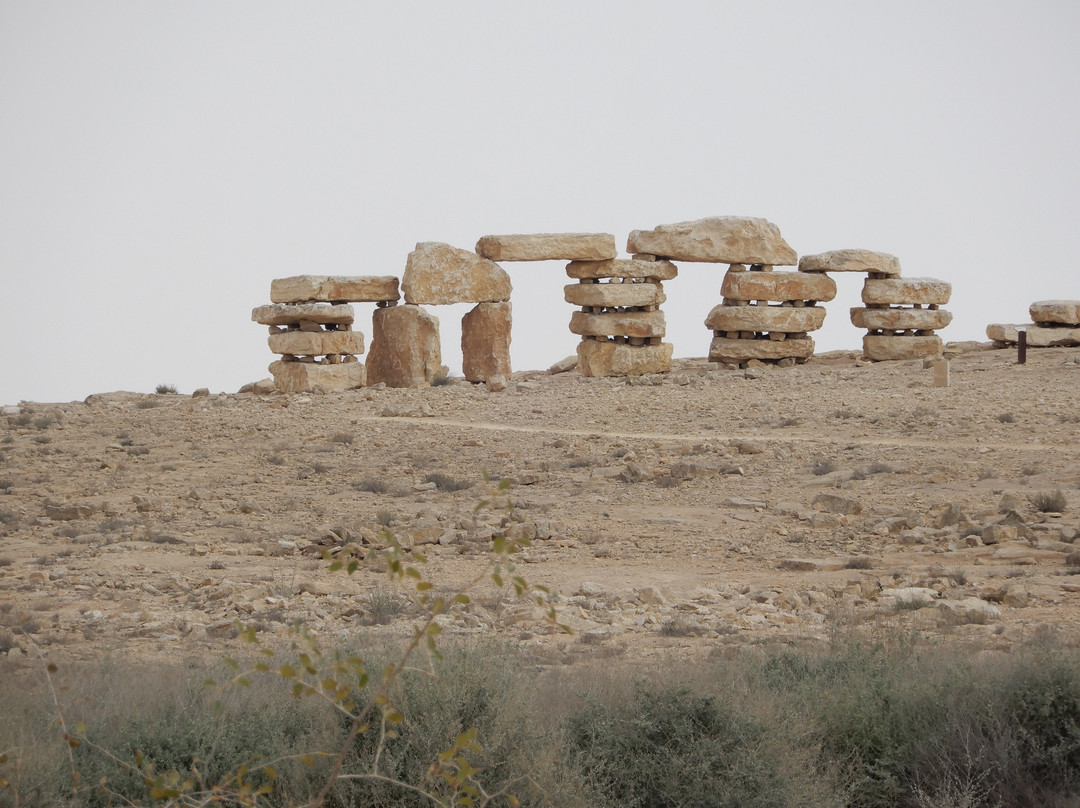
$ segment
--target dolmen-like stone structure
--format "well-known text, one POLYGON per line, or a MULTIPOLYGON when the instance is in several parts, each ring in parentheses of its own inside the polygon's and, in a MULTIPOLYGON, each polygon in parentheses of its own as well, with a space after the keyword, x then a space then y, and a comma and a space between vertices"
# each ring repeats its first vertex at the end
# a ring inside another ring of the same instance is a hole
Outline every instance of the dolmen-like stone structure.
POLYGON ((365 366, 356 358, 364 352, 364 334, 353 329, 354 319, 353 302, 369 302, 381 307, 393 307, 399 299, 398 278, 391 276, 325 276, 303 275, 271 281, 271 305, 257 306, 252 312, 252 320, 269 328, 268 343, 271 351, 282 357, 269 365, 276 389, 283 392, 338 391, 364 386, 366 379, 365 366))
POLYGON ((774 270, 775 266, 791 266, 797 264, 797 255, 782 237, 778 227, 764 219, 740 217, 714 217, 695 221, 660 226, 650 231, 633 231, 628 242, 628 250, 677 260, 728 265, 721 287, 722 303, 711 310, 705 321, 705 326, 714 332, 709 351, 709 360, 745 366, 751 360, 789 364, 804 362, 814 353, 814 340, 807 335, 822 326, 826 312, 817 303, 833 300, 837 287, 831 278, 774 270))
POLYGON ((866 358, 875 361, 942 358, 943 342, 936 332, 951 323, 952 314, 939 307, 949 302, 952 286, 946 282, 928 278, 901 278, 900 262, 895 256, 861 249, 846 249, 801 257, 798 270, 809 273, 856 272, 867 274, 862 291, 863 307, 851 308, 850 313, 852 324, 867 331, 863 339, 863 353, 866 358))
POLYGON ((1029 347, 1059 347, 1080 345, 1080 300, 1047 300, 1032 303, 1029 308, 1029 314, 1033 323, 1020 325, 1004 324, 989 324, 986 330, 987 336, 999 347, 1014 345, 1019 341, 1018 331, 1026 331, 1026 342, 1029 347))

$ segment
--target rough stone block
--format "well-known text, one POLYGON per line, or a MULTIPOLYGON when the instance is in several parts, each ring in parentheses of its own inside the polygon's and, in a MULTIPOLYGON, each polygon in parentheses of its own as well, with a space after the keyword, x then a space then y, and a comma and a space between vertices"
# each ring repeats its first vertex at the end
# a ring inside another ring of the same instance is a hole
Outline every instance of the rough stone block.
POLYGON ((257 307, 252 310, 252 320, 263 325, 294 325, 302 321, 324 324, 351 325, 354 321, 354 312, 352 307, 346 304, 332 305, 310 303, 308 304, 276 304, 257 307))
POLYGON ((501 302, 511 299, 511 282, 508 274, 497 264, 472 252, 437 242, 422 242, 409 254, 401 285, 406 303, 429 305, 492 302, 501 302))
POLYGON ((817 306, 805 307, 752 305, 748 306, 731 306, 721 305, 713 308, 705 321, 705 326, 714 331, 727 331, 780 332, 793 333, 814 331, 821 328, 826 314, 825 308, 817 306))
POLYGON ((804 255, 799 259, 798 268, 800 272, 858 272, 880 274, 897 278, 901 273, 900 263, 897 257, 889 254, 860 249, 843 249, 812 255, 804 255))
POLYGON ((869 308, 855 307, 850 309, 851 323, 857 327, 872 330, 938 330, 948 326, 953 317, 951 312, 941 309, 887 308, 869 308))
POLYGON ((1046 324, 1080 326, 1080 301, 1072 300, 1046 300, 1032 303, 1029 309, 1029 313, 1034 323, 1041 325, 1046 324))
POLYGON ((391 276, 341 276, 302 275, 286 278, 271 281, 271 302, 276 303, 291 303, 312 301, 325 302, 373 302, 396 301, 400 298, 398 278, 391 276))
POLYGON ((866 335, 863 339, 863 353, 866 358, 875 361, 892 361, 922 359, 940 359, 943 355, 943 344, 940 336, 935 335, 915 336, 906 335, 902 336, 866 335))
POLYGON ((678 270, 675 264, 664 260, 651 261, 618 259, 599 261, 575 261, 568 264, 566 268, 568 277, 576 279, 595 279, 616 278, 670 280, 677 277, 678 270))
POLYGON ((779 302, 791 300, 799 300, 830 301, 836 296, 836 282, 826 274, 791 272, 764 272, 728 271, 725 275, 721 288, 721 296, 734 300, 763 300, 779 302))
POLYGON ((672 366, 673 344, 661 343, 656 345, 634 346, 628 344, 594 340, 583 340, 578 346, 578 371, 581 375, 594 377, 609 376, 633 376, 665 372, 669 371, 672 366))
POLYGON ((1042 327, 1032 324, 1021 325, 999 324, 989 324, 986 329, 987 337, 997 343, 1014 344, 1018 343, 1018 331, 1022 329, 1027 332, 1027 346, 1032 347, 1066 347, 1080 345, 1080 328, 1071 328, 1066 326, 1050 327, 1042 327))
POLYGON ((365 368, 363 364, 356 362, 337 364, 319 364, 308 362, 289 362, 277 360, 270 364, 269 368, 274 380, 274 385, 279 391, 288 393, 309 392, 336 392, 365 386, 365 368))
POLYGON ((281 333, 273 334, 268 337, 269 349, 276 354, 303 356, 346 355, 364 354, 364 334, 358 331, 325 331, 321 332, 287 331, 281 333))
POLYGON ((508 378, 511 374, 510 353, 512 314, 510 302, 481 303, 464 315, 461 326, 461 342, 464 378, 472 382, 485 382, 496 377, 508 378))
POLYGON ((738 217, 712 217, 699 220, 663 225, 647 231, 637 230, 630 233, 626 252, 649 254, 675 260, 732 264, 793 265, 797 263, 797 254, 783 239, 777 226, 762 218, 738 217))
POLYGON ((563 233, 559 234, 536 234, 490 235, 482 237, 476 244, 476 253, 485 258, 497 261, 541 261, 546 260, 587 261, 613 259, 617 254, 614 236, 610 234, 563 233))
POLYGON ((660 305, 666 300, 661 283, 588 283, 572 284, 564 286, 564 297, 567 302, 581 307, 639 307, 660 305))
POLYGON ((649 338, 665 336, 665 315, 659 311, 651 312, 616 312, 597 314, 574 312, 571 317, 570 331, 576 335, 609 337, 617 336, 649 338))
POLYGON ((776 341, 768 339, 733 339, 714 336, 710 344, 709 361, 737 364, 753 359, 761 360, 806 359, 813 355, 815 344, 813 339, 808 337, 776 341))
POLYGON ((943 305, 948 303, 951 295, 951 283, 929 278, 894 278, 876 279, 868 278, 864 283, 862 297, 863 303, 879 305, 943 305))
POLYGON ((370 385, 384 383, 389 387, 415 387, 429 384, 443 372, 438 319, 418 306, 409 304, 378 309, 373 313, 371 345, 367 360, 367 378, 370 385))

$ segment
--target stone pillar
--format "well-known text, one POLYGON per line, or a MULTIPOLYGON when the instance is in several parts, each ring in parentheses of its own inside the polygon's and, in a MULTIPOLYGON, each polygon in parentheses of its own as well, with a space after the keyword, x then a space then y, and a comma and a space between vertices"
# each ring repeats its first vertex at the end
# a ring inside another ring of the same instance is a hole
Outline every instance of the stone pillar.
POLYGON ((494 303, 479 303, 461 319, 461 343, 464 377, 471 382, 485 382, 497 376, 509 378, 511 371, 510 352, 512 318, 511 303, 507 301, 494 303))
POLYGON ((863 352, 866 358, 876 361, 923 359, 941 359, 943 354, 942 339, 935 332, 951 323, 952 313, 939 308, 950 300, 952 285, 943 281, 927 278, 867 277, 861 296, 866 306, 851 309, 852 324, 868 330, 863 339, 863 352))
POLYGON ((417 305, 407 304, 399 306, 379 308, 373 313, 371 346, 367 361, 367 385, 383 383, 390 387, 413 387, 429 384, 447 372, 442 363, 438 319, 417 305))

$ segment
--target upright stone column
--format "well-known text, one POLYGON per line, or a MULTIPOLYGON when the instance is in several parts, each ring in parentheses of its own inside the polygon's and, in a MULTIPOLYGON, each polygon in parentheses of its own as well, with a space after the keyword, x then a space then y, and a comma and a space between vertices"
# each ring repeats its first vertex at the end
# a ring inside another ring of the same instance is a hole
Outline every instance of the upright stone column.
POLYGON ((851 313, 852 324, 868 330, 863 339, 863 352, 866 358, 876 361, 943 358, 943 346, 941 338, 935 332, 951 323, 952 314, 939 308, 950 300, 951 283, 928 278, 892 278, 869 278, 865 281, 862 296, 865 307, 852 308, 851 313))
POLYGON ((397 388, 428 385, 447 372, 442 363, 438 319, 416 304, 404 305, 377 309, 373 315, 372 343, 367 362, 367 384, 372 385, 381 383, 397 388))
POLYGON ((461 319, 461 343, 463 362, 463 375, 469 382, 485 382, 498 376, 509 378, 511 372, 510 351, 512 318, 511 303, 507 302, 479 303, 461 319))

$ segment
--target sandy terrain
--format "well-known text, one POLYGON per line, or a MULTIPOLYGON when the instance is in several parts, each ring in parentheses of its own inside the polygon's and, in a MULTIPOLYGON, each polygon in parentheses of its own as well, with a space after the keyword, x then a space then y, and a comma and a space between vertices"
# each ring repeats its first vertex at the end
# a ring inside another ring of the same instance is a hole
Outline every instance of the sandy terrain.
POLYGON ((9 670, 35 663, 38 647, 51 659, 221 657, 234 643, 237 620, 256 625, 266 641, 285 640, 293 623, 331 639, 364 642, 407 635, 417 615, 373 561, 383 524, 404 544, 427 553, 426 576, 447 589, 481 570, 493 534, 534 538, 517 565, 523 575, 560 593, 559 615, 574 634, 557 634, 530 602, 482 586, 469 606, 444 619, 446 633, 503 637, 553 664, 622 654, 636 658, 821 639, 850 626, 881 633, 916 630, 1008 652, 1033 633, 1053 631, 1076 637, 1080 615, 1080 555, 1068 564, 1080 526, 1080 349, 1033 350, 1023 367, 1009 350, 971 351, 952 360, 952 387, 936 389, 921 362, 862 363, 852 354, 830 354, 790 369, 741 370, 683 359, 669 375, 628 380, 518 372, 504 394, 462 382, 421 390, 367 389, 332 395, 93 395, 84 403, 23 405, 0 416, 0 660, 9 670), (367 547, 372 559, 353 576, 330 572, 319 554, 348 542, 367 547), (513 510, 473 511, 484 495, 483 473, 512 479, 513 510), (1068 502, 1063 514, 1038 511, 1036 501, 1060 490, 1068 502))

